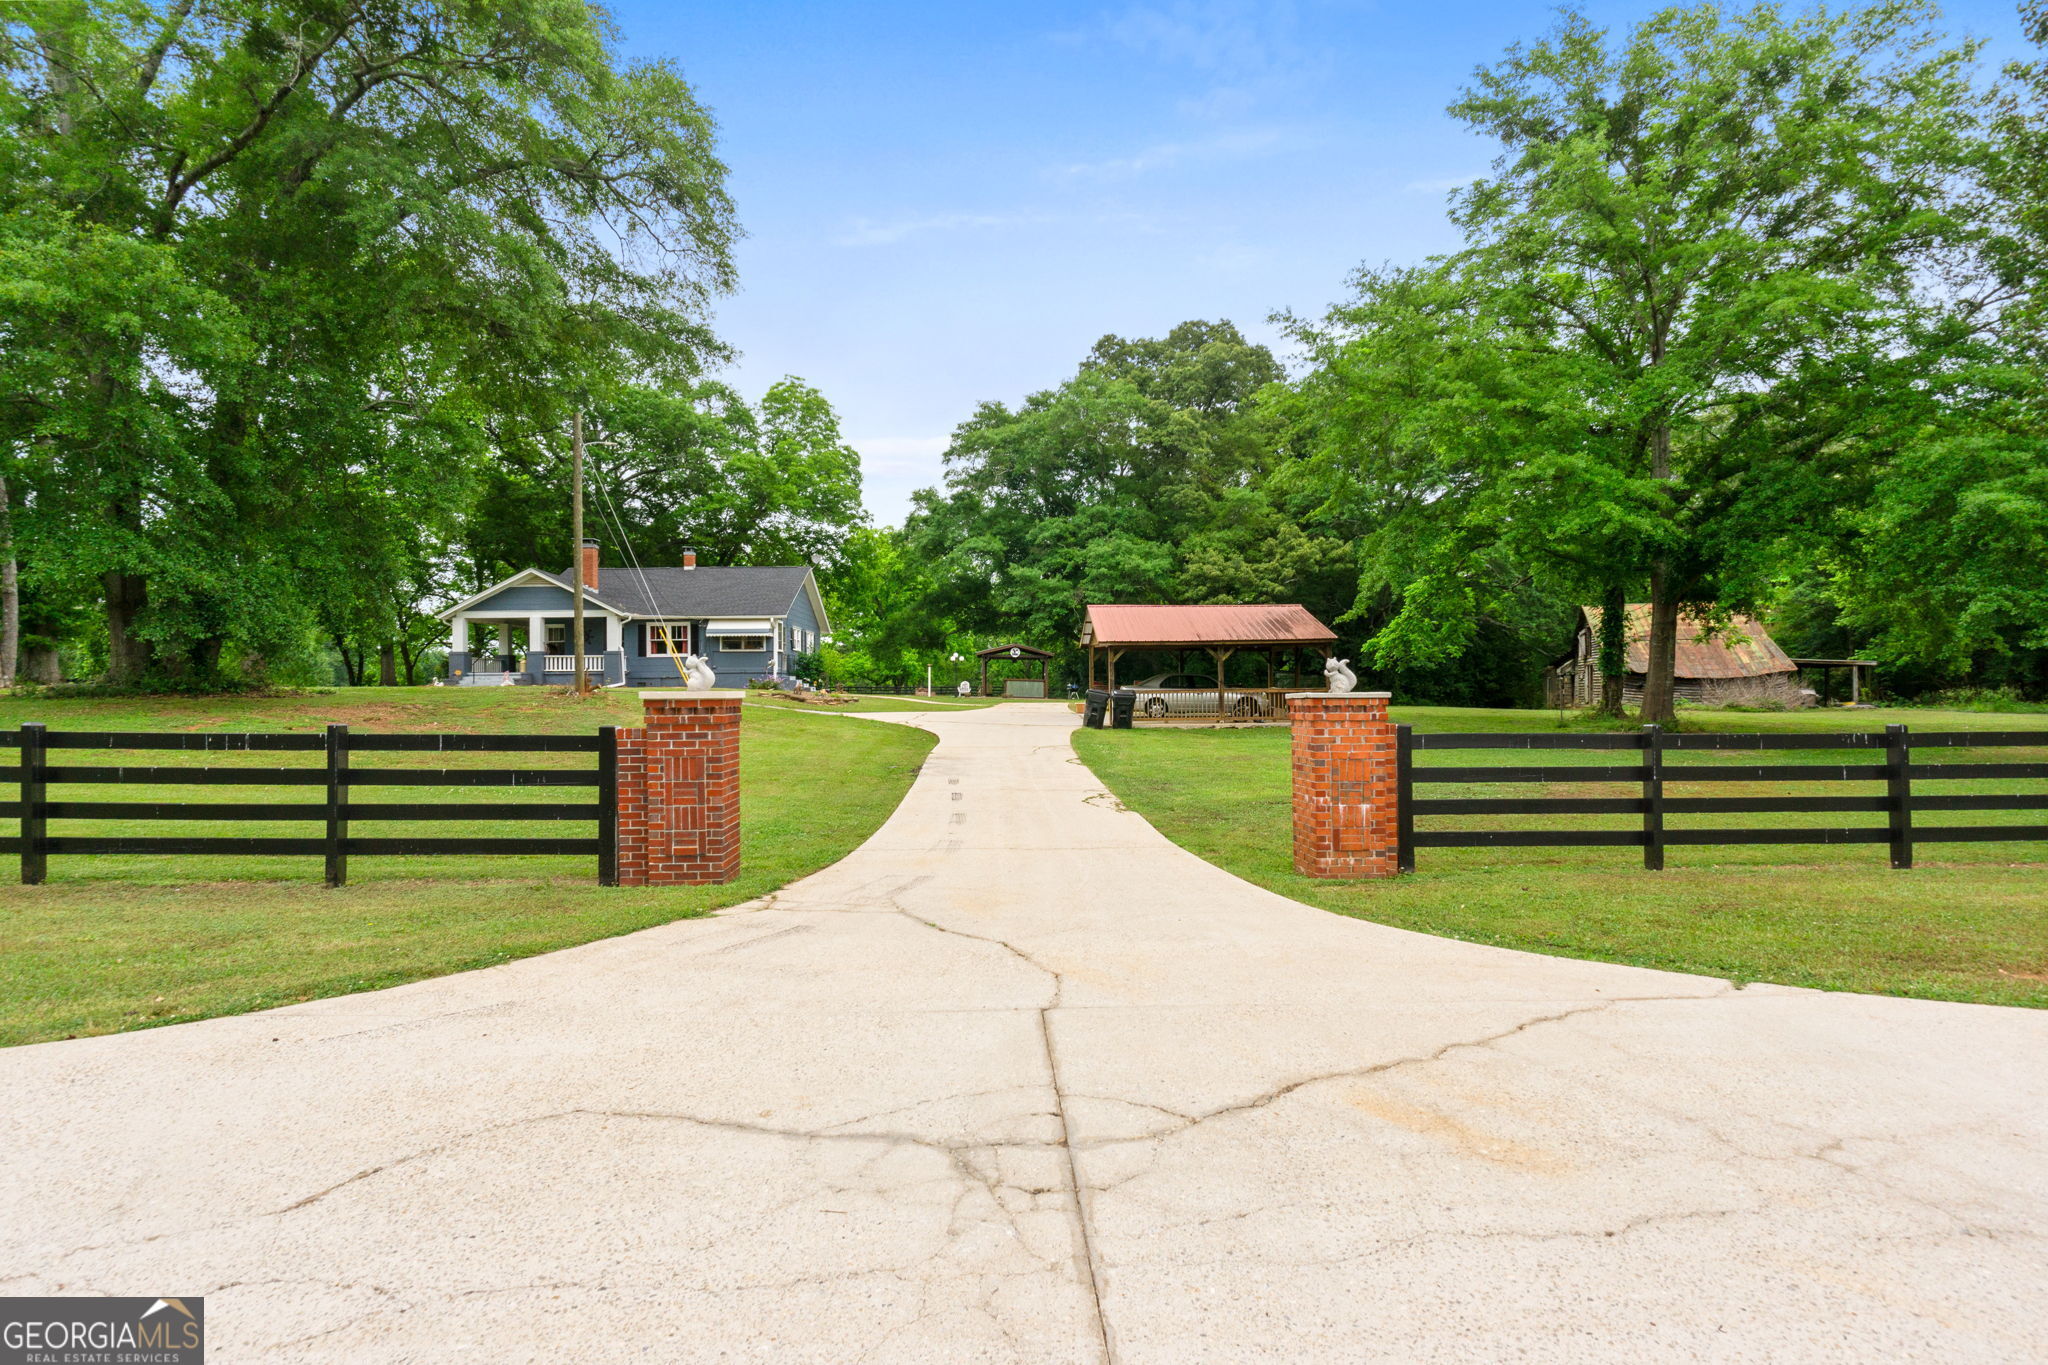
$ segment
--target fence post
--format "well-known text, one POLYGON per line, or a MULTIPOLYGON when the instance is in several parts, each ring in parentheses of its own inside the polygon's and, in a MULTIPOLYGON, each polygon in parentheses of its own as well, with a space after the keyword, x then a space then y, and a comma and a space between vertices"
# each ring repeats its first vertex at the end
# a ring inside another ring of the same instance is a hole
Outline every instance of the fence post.
POLYGON ((1914 860, 1911 797, 1910 754, 1907 737, 1909 728, 1904 724, 1887 724, 1886 729, 1886 770, 1889 805, 1890 862, 1893 869, 1912 869, 1914 860))
POLYGON ((325 882, 329 888, 345 886, 347 874, 347 797, 346 776, 348 765, 348 728, 346 724, 329 724, 326 728, 327 803, 325 845, 325 882))
POLYGON ((1415 867, 1413 796, 1412 727, 1406 724, 1396 725, 1396 789, 1395 794, 1397 829, 1397 872, 1412 872, 1415 867))
POLYGON ((1642 727, 1643 764, 1644 774, 1642 784, 1644 848, 1643 863, 1645 870, 1662 870, 1664 866, 1663 750, 1664 734, 1661 725, 1646 725, 1642 727))
POLYGON ((598 820, 598 883, 604 886, 618 886, 618 813, 619 807, 617 726, 602 726, 598 731, 600 744, 598 754, 599 787, 598 820))
POLYGON ((29 721, 20 727, 20 878, 23 884, 35 885, 44 883, 46 873, 46 753, 44 724, 29 721))

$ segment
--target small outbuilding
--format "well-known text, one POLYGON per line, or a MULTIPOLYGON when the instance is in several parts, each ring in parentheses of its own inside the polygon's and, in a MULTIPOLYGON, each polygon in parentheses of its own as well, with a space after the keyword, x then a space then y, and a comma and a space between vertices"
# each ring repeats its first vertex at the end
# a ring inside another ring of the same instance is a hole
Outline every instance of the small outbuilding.
MULTIPOLYGON (((1755 618, 1737 613, 1717 629, 1686 615, 1679 618, 1675 657, 1675 697, 1702 704, 1803 706, 1812 704, 1814 694, 1800 685, 1799 662, 1789 657, 1755 618)), ((1581 606, 1572 652, 1546 672, 1546 703, 1555 707, 1591 706, 1600 701, 1599 639, 1602 608, 1581 606)), ((1649 604, 1631 604, 1626 607, 1624 703, 1640 705, 1649 663, 1649 604)))
POLYGON ((992 662, 1036 663, 1039 674, 1038 679, 1012 677, 1004 680, 1004 695, 1009 697, 1042 698, 1049 696, 1049 669, 1053 656, 1050 652, 1026 645, 1011 643, 976 651, 975 655, 980 661, 980 696, 989 696, 989 667, 992 662))

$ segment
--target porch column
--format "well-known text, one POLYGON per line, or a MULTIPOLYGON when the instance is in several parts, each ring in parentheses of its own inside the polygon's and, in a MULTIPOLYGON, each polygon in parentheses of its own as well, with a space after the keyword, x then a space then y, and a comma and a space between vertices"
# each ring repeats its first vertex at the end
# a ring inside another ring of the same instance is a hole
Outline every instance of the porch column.
POLYGON ((510 626, 510 622, 501 620, 497 627, 497 651, 501 659, 511 653, 510 626))
POLYGON ((450 682, 471 670, 471 658, 470 623, 467 615, 457 615, 451 625, 451 642, 447 662, 450 682))
POLYGON ((619 616, 608 614, 605 617, 605 651, 610 652, 623 652, 623 624, 619 616))

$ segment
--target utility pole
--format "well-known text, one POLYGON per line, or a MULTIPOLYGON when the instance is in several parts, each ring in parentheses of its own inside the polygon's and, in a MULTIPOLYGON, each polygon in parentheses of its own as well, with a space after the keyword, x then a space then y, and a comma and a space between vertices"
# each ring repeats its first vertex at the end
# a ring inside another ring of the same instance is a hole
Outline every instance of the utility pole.
POLYGON ((583 431, 583 412, 579 409, 574 415, 572 429, 572 488, 573 590, 574 604, 572 642, 574 653, 574 689, 579 699, 589 691, 585 663, 585 600, 583 474, 585 451, 583 431))

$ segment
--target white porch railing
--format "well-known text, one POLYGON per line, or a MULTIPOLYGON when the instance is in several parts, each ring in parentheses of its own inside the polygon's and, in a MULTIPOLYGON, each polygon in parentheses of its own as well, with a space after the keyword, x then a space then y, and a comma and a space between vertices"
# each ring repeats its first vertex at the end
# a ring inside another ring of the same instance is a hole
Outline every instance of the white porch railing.
MULTIPOLYGON (((548 655, 544 657, 543 669, 544 673, 574 672, 576 668, 576 655, 548 655)), ((603 673, 606 665, 604 654, 584 655, 583 664, 584 670, 589 673, 603 673)))

